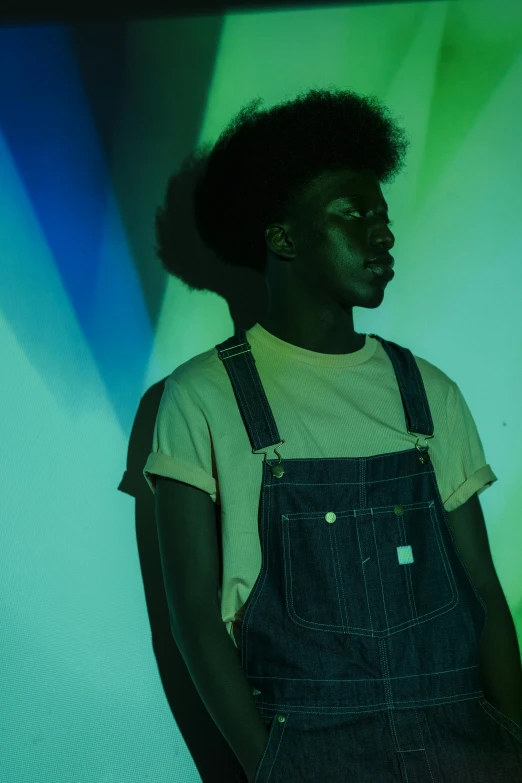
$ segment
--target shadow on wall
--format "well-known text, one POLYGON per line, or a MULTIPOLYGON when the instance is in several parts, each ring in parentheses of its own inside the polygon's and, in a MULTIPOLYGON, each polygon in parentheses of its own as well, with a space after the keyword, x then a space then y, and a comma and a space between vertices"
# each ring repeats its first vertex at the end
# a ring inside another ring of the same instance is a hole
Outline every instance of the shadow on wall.
MULTIPOLYGON (((155 518, 155 501, 142 472, 152 446, 154 426, 164 386, 165 378, 151 387, 142 397, 133 423, 128 449, 126 470, 118 489, 135 498, 135 515, 138 550, 152 637, 153 648, 165 694, 175 721, 204 783, 234 783, 239 769, 239 762, 207 711, 194 685, 171 633, 168 607, 164 585, 155 518)), ((168 272, 182 280, 192 290, 209 290, 218 293, 228 303, 235 330, 250 328, 263 317, 268 307, 268 295, 263 275, 245 268, 235 268, 219 262, 202 243, 197 235, 192 212, 192 194, 195 180, 204 161, 190 157, 180 173, 170 178, 168 186, 168 201, 172 206, 173 221, 172 228, 175 238, 175 256, 168 260, 168 272)), ((221 541, 220 515, 217 507, 216 520, 221 541)), ((174 730, 172 736, 173 747, 177 740, 174 730)), ((222 557, 220 557, 220 580, 222 575, 222 557)))

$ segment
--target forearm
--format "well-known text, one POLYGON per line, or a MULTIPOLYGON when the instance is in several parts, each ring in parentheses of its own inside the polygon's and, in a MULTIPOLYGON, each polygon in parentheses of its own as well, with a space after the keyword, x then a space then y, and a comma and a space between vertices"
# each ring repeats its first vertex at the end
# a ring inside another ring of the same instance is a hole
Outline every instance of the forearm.
POLYGON ((487 611, 486 625, 479 643, 480 676, 485 697, 493 706, 509 717, 522 728, 522 669, 518 641, 515 627, 508 604, 502 591, 496 595, 485 600, 487 611))
POLYGON ((253 698, 252 691, 244 673, 234 645, 221 619, 209 618, 195 612, 193 618, 173 628, 173 634, 195 686, 206 708, 240 763, 250 780, 253 776, 268 739, 268 729, 261 719, 253 698))

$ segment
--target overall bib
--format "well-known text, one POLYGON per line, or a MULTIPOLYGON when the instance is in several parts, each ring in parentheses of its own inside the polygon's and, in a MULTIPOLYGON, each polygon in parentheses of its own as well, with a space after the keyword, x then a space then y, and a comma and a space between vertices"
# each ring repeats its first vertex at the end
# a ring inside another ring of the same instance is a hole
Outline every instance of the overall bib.
MULTIPOLYGON (((418 436, 412 449, 367 457, 283 459, 276 447, 277 461, 264 456, 258 520, 262 559, 261 570, 245 605, 239 648, 241 664, 259 712, 270 731, 266 747, 256 772, 256 783, 522 783, 522 729, 485 700, 479 675, 478 643, 486 621, 486 609, 457 550, 440 495, 427 442, 436 435, 421 374, 410 350, 372 334, 380 342, 392 363, 403 404, 406 432, 418 436)), ((233 336, 215 347, 228 373, 253 453, 283 444, 243 329, 233 336)), ((240 767, 238 780, 247 781, 240 767)))

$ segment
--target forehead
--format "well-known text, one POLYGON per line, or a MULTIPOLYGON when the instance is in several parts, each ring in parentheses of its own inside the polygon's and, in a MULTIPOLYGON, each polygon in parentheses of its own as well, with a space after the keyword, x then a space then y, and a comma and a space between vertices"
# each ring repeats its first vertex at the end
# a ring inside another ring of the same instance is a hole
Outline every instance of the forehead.
POLYGON ((302 194, 305 202, 313 208, 323 207, 338 199, 349 198, 365 201, 369 205, 387 208, 387 204, 383 196, 380 184, 374 172, 367 170, 357 171, 342 170, 334 172, 327 172, 318 176, 302 194))

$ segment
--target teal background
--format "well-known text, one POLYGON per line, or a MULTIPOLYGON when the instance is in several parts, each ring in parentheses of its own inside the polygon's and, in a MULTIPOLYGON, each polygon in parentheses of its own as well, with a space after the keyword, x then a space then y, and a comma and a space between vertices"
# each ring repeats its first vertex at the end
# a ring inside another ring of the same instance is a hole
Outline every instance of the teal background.
POLYGON ((154 498, 140 474, 152 445, 152 430, 164 379, 176 366, 262 318, 268 300, 262 276, 218 265, 198 243, 190 224, 189 197, 180 185, 179 277, 167 275, 154 255, 154 210, 164 197, 167 181, 195 147, 212 142, 240 107, 260 94, 268 107, 312 87, 337 86, 380 97, 413 138, 405 171, 384 191, 394 221, 396 274, 378 311, 355 309, 355 330, 381 334, 437 365, 459 384, 477 423, 488 461, 499 480, 481 496, 495 563, 520 637, 522 630, 522 582, 520 575, 522 485, 520 464, 522 377, 522 5, 514 0, 408 3, 234 13, 229 15, 117 23, 3 28, 0 32, 0 316, 2 476, 0 542, 0 780, 10 783, 173 783, 196 783, 224 750, 214 725, 198 703, 169 633, 154 526, 154 498))

